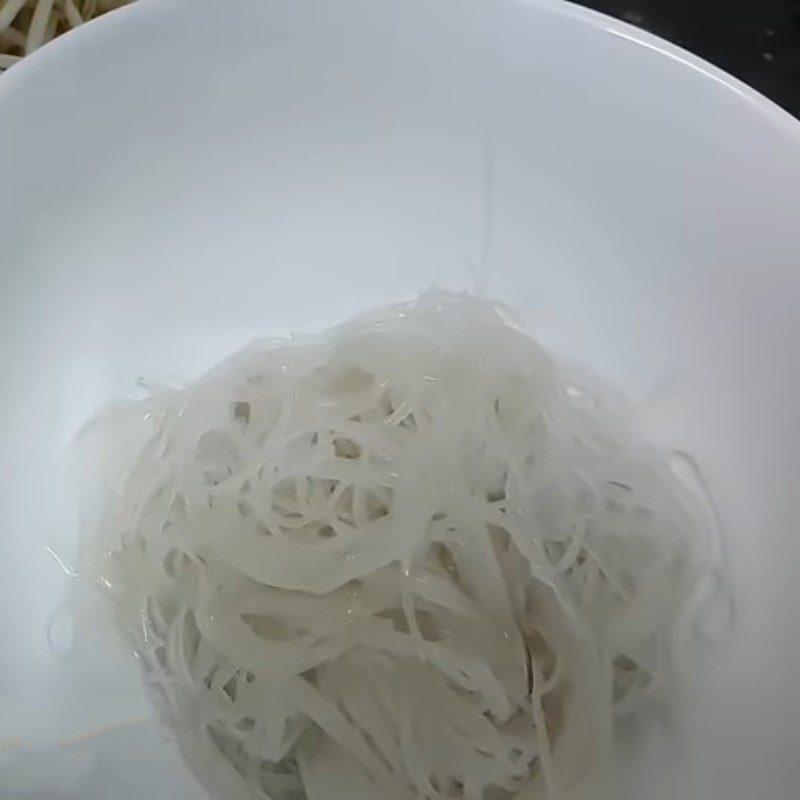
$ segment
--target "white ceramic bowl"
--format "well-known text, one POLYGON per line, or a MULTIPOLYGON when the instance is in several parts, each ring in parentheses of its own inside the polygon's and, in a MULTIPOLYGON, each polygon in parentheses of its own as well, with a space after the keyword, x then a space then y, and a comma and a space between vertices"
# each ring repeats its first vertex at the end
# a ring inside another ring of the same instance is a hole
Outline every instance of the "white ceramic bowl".
POLYGON ((190 377, 252 336, 331 324, 365 305, 411 295, 433 283, 485 290, 523 309, 546 344, 589 363, 630 392, 652 436, 695 454, 721 508, 737 604, 733 631, 714 646, 699 645, 695 676, 661 722, 651 724, 623 768, 621 796, 645 800, 777 800, 793 796, 800 781, 800 628, 797 617, 799 556, 798 313, 800 298, 800 125, 742 84, 673 46, 599 15, 549 0, 236 0, 144 0, 50 45, 0 78, 0 793, 3 798, 166 799, 202 797, 149 712, 130 661, 90 644, 59 660, 45 642, 49 620, 57 640, 67 635, 59 604, 69 582, 45 548, 73 559, 76 530, 61 454, 82 421, 106 398, 132 393, 136 377, 190 377))

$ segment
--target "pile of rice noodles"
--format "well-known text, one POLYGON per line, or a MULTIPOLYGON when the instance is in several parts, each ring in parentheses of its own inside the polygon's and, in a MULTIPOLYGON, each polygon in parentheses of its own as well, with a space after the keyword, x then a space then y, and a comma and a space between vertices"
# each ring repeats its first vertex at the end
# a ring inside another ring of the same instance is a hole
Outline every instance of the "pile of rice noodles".
POLYGON ((698 572, 698 518, 692 498, 660 455, 637 439, 609 399, 576 385, 498 304, 464 294, 432 292, 413 302, 382 309, 317 336, 257 341, 185 388, 155 391, 145 400, 112 406, 97 418, 84 435, 104 443, 103 474, 108 488, 99 522, 84 546, 83 567, 113 599, 120 627, 135 649, 153 696, 173 729, 187 762, 214 796, 231 800, 508 800, 594 800, 611 796, 613 716, 647 691, 656 680, 666 634, 698 572))

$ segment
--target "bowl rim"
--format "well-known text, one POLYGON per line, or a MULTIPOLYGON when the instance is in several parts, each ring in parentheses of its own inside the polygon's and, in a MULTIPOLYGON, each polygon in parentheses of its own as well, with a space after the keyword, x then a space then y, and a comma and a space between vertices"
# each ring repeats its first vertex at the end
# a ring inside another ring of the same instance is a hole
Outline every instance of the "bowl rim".
POLYGON ((696 74, 735 95, 762 114, 773 124, 800 144, 800 121, 795 116, 762 93, 745 82, 690 51, 625 21, 577 4, 571 0, 519 0, 519 1, 574 20, 593 28, 599 32, 609 35, 629 45, 650 51, 656 55, 696 74))
MULTIPOLYGON (((671 62, 676 68, 692 72, 726 92, 734 95, 759 114, 773 127, 800 147, 800 120, 757 90, 715 65, 675 44, 624 21, 595 10, 578 5, 570 0, 500 0, 504 4, 513 2, 535 8, 538 12, 563 18, 603 36, 613 37, 621 47, 632 47, 648 51, 656 57, 671 62)), ((23 90, 26 80, 35 76, 38 71, 47 70, 53 61, 57 66, 61 52, 80 52, 80 42, 88 43, 103 36, 116 35, 135 17, 143 19, 156 13, 181 14, 184 7, 192 6, 196 12, 199 3, 210 3, 214 0, 137 0, 95 19, 48 44, 25 58, 4 73, 0 82, 0 110, 6 100, 16 92, 23 90)), ((260 0, 245 0, 245 2, 260 2, 260 0)))

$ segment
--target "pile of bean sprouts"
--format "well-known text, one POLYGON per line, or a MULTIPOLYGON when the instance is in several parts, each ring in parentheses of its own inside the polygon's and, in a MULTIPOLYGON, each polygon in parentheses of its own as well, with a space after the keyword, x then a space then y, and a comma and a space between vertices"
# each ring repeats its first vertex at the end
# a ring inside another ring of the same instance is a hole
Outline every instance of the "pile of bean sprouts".
POLYGON ((130 0, 0 0, 0 73, 56 37, 102 14, 127 4, 130 0))
POLYGON ((497 304, 469 295, 436 291, 410 302, 369 313, 323 334, 255 342, 185 388, 156 390, 143 400, 111 405, 88 426, 83 439, 97 443, 106 491, 98 521, 85 540, 81 566, 113 601, 119 624, 139 659, 151 694, 176 736, 185 759, 214 797, 236 800, 596 800, 613 797, 613 716, 634 706, 657 682, 669 630, 699 570, 699 514, 663 455, 639 439, 615 404, 575 381, 497 304))

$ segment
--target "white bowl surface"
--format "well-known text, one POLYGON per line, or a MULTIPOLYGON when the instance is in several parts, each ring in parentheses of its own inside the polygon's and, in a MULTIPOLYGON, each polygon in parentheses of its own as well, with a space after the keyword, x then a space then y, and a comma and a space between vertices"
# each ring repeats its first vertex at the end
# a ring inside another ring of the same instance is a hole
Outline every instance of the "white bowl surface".
POLYGON ((65 637, 62 601, 70 582, 46 548, 70 563, 75 554, 73 491, 64 473, 64 450, 83 420, 106 399, 133 394, 137 376, 190 378, 253 336, 319 328, 369 305, 410 296, 431 284, 483 289, 521 309, 546 345, 590 364, 629 392, 651 436, 695 455, 721 509, 737 606, 733 629, 720 643, 698 646, 691 678, 672 708, 624 758, 622 796, 644 800, 779 800, 795 796, 800 777, 799 491, 800 469, 798 335, 800 331, 800 126, 782 111, 733 79, 679 49, 603 16, 549 0, 237 0, 143 0, 48 46, 0 79, 0 564, 0 797, 133 800, 203 797, 148 710, 132 660, 97 641, 55 658, 44 633, 65 637))

